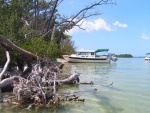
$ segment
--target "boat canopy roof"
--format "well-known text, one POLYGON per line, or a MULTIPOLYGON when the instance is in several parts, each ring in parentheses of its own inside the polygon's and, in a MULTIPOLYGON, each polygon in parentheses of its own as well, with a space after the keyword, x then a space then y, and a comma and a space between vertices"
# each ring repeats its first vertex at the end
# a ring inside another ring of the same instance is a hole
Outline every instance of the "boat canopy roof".
POLYGON ((95 52, 95 53, 100 52, 108 52, 110 50, 108 49, 97 49, 95 52))

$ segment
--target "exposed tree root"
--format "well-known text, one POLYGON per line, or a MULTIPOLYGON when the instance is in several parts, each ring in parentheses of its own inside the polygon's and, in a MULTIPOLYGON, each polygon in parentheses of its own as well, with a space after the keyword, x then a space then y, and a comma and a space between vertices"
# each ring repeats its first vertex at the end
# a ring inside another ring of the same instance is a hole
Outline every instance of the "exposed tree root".
MULTIPOLYGON (((3 79, 0 83, 0 88, 1 88, 7 85, 11 85, 12 84, 14 88, 13 87, 13 92, 14 98, 12 99, 5 99, 5 102, 8 102, 14 104, 26 105, 28 106, 27 109, 29 109, 36 106, 37 107, 42 107, 46 105, 47 106, 51 104, 55 104, 53 105, 60 104, 65 99, 60 99, 65 97, 62 97, 58 94, 56 89, 57 85, 68 84, 79 84, 79 76, 80 74, 76 72, 65 79, 63 80, 60 79, 62 75, 61 70, 57 65, 55 62, 50 61, 47 59, 41 59, 37 61, 38 62, 31 67, 33 67, 31 73, 25 78, 21 76, 18 76, 18 74, 10 73, 9 72, 10 76, 11 77, 3 79)), ((78 101, 83 100, 78 97, 75 96, 68 99, 66 100, 72 101, 70 100, 78 101)))

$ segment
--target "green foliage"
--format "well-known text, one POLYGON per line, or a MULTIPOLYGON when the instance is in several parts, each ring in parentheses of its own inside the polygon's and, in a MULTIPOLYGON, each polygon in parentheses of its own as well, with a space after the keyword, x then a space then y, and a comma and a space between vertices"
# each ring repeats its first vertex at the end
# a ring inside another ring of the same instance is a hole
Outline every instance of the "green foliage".
POLYGON ((7 1, 3 2, 1 2, 0 13, 0 27, 1 25, 0 31, 0 35, 4 36, 14 41, 18 40, 19 39, 24 35, 19 33, 19 32, 22 27, 22 24, 20 23, 23 12, 22 8, 23 10, 23 8, 20 4, 24 3, 22 2, 24 1, 20 1, 12 0, 11 2, 7 1))
POLYGON ((75 47, 76 49, 74 42, 70 39, 73 37, 66 35, 64 36, 67 38, 62 39, 61 42, 61 50, 62 54, 64 54, 71 55, 69 54, 75 53, 75 47))
MULTIPOLYGON (((38 37, 41 32, 42 34, 42 31, 44 27, 51 31, 56 23, 59 23, 61 19, 63 19, 59 13, 58 15, 58 10, 56 9, 53 17, 49 27, 46 27, 47 23, 44 23, 50 18, 52 10, 54 6, 55 1, 50 1, 28 0, 0 0, 0 35, 6 37, 18 46, 40 57, 46 57, 52 60, 54 60, 59 57, 63 54, 70 54, 75 52, 74 42, 70 40, 72 38, 64 34, 64 32, 61 27, 57 28, 55 33, 53 39, 51 39, 52 32, 48 32, 50 33, 46 37, 42 38, 43 37, 38 37), (27 21, 30 25, 26 25, 23 19, 27 21)), ((16 63, 16 59, 20 58, 21 63, 22 62, 26 59, 23 59, 19 53, 14 51, 9 51, 9 52, 11 56, 11 64, 13 65, 17 65, 16 63)), ((6 60, 5 49, 0 44, 0 53, 1 51, 0 58, 0 66, 4 64, 6 60)), ((43 36, 43 33, 42 35, 39 36, 43 36)))
POLYGON ((52 60, 54 60, 60 56, 60 49, 59 49, 57 44, 56 44, 55 40, 51 41, 46 41, 42 38, 41 37, 38 37, 34 38, 26 38, 28 39, 24 40, 24 43, 18 43, 19 46, 24 49, 29 51, 34 54, 35 54, 40 57, 44 57, 48 58, 52 60))
POLYGON ((130 54, 119 54, 121 55, 116 55, 116 57, 126 58, 130 58, 134 57, 130 54))

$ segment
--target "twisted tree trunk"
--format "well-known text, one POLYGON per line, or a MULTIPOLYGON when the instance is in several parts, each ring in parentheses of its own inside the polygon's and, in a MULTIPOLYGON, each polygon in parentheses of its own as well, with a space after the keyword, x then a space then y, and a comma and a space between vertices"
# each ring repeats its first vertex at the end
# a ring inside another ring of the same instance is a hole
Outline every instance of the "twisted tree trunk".
POLYGON ((34 59, 37 59, 39 57, 34 54, 19 47, 13 43, 8 39, 5 37, 0 36, 0 44, 6 45, 7 47, 7 45, 13 49, 14 50, 19 52, 20 53, 30 57, 34 59))

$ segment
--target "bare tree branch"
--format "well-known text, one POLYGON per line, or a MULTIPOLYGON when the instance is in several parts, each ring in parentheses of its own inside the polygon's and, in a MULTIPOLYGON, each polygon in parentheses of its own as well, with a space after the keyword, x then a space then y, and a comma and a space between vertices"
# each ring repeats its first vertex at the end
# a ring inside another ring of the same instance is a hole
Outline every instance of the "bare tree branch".
POLYGON ((62 21, 58 22, 60 23, 55 24, 55 29, 57 30, 48 29, 50 25, 50 21, 51 22, 54 15, 54 12, 56 8, 63 0, 61 0, 59 3, 59 0, 56 0, 55 5, 53 9, 52 13, 50 17, 46 22, 45 25, 47 25, 47 29, 45 33, 43 32, 44 33, 43 36, 43 37, 47 36, 50 32, 53 32, 53 37, 56 30, 57 31, 59 29, 61 29, 64 33, 64 31, 72 29, 72 27, 77 26, 82 29, 84 29, 79 26, 82 26, 77 24, 83 20, 83 19, 88 18, 92 16, 96 16, 102 14, 100 13, 95 13, 87 14, 89 10, 90 10, 96 7, 96 6, 105 5, 112 4, 116 4, 111 0, 101 0, 92 4, 91 5, 86 7, 78 12, 77 14, 73 15, 69 18, 62 19, 62 21))
POLYGON ((112 4, 114 3, 110 0, 102 0, 97 3, 91 4, 93 5, 88 6, 85 8, 79 11, 76 15, 72 16, 74 18, 69 19, 69 21, 64 22, 66 21, 63 22, 61 22, 67 24, 66 27, 65 31, 67 28, 71 28, 69 26, 72 26, 71 29, 73 26, 77 26, 80 28, 82 27, 79 27, 81 25, 76 25, 83 20, 83 19, 88 18, 92 16, 96 16, 102 14, 100 13, 93 13, 86 15, 86 14, 88 11, 89 10, 97 6, 105 4, 112 4))
POLYGON ((56 0, 55 3, 55 4, 50 17, 47 22, 46 35, 49 30, 49 27, 52 21, 52 19, 54 15, 57 5, 59 0, 56 0))
POLYGON ((9 53, 10 52, 6 51, 7 62, 6 63, 4 66, 4 67, 1 73, 0 74, 0 82, 2 79, 3 75, 7 69, 9 62, 10 64, 10 58, 9 53))
MULTIPOLYGON (((114 3, 110 0, 102 0, 97 3, 92 4, 92 5, 85 8, 80 11, 75 15, 73 17, 70 21, 70 23, 77 19, 78 17, 78 21, 75 21, 76 24, 80 22, 82 19, 87 18, 93 16, 100 15, 97 13, 91 14, 87 16, 84 15, 89 11, 87 10, 89 10, 97 6, 105 4, 112 4, 114 3), (81 14, 81 18, 80 16, 81 14)), ((69 24, 68 23, 68 25, 69 25, 69 24)))
POLYGON ((14 80, 18 80, 18 79, 23 77, 18 76, 13 76, 8 78, 7 78, 1 81, 0 84, 0 89, 5 86, 12 83, 14 80))

